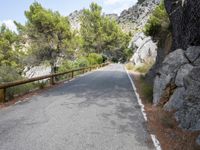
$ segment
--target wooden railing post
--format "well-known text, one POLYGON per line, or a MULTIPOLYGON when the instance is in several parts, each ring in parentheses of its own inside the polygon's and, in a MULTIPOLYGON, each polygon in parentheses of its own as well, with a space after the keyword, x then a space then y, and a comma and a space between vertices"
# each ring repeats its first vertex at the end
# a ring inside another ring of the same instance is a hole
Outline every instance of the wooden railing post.
POLYGON ((56 73, 48 75, 37 77, 29 79, 16 81, 12 82, 4 83, 5 84, 0 84, 0 104, 2 101, 2 103, 6 102, 7 98, 6 100, 6 89, 9 88, 20 85, 33 82, 41 80, 47 79, 49 80, 51 85, 54 85, 56 82, 57 77, 62 75, 71 74, 72 78, 74 78, 75 74, 75 72, 81 73, 81 72, 85 73, 89 71, 91 71, 97 68, 108 65, 108 63, 103 64, 90 66, 86 68, 82 68, 76 69, 61 73, 56 73))
POLYGON ((0 103, 2 103, 6 102, 6 89, 4 88, 5 89, 0 89, 0 103))
POLYGON ((54 80, 54 76, 51 76, 50 80, 50 84, 53 85, 55 84, 54 80))

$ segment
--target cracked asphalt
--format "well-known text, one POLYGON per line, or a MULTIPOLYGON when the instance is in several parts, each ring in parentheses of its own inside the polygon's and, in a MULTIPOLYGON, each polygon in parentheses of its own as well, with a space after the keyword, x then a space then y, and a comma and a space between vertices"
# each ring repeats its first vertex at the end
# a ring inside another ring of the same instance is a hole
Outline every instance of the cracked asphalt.
POLYGON ((77 78, 74 80, 57 87, 50 89, 45 92, 35 96, 30 97, 27 101, 23 102, 17 104, 0 110, 0 150, 145 150, 154 149, 151 139, 146 127, 140 108, 128 77, 123 66, 119 64, 112 64, 93 72, 77 78))

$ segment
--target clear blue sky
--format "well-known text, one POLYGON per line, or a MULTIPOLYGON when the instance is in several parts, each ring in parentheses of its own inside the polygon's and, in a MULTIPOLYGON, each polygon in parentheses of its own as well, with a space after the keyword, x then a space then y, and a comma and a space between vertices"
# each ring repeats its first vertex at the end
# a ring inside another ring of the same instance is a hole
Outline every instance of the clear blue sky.
MULTIPOLYGON (((130 7, 138 1, 136 0, 37 0, 37 2, 41 3, 43 7, 58 11, 63 15, 67 15, 75 10, 79 10, 83 8, 88 8, 89 4, 92 2, 96 2, 103 7, 103 11, 107 13, 118 13, 118 14, 124 9, 126 9, 130 7)), ((20 0, 22 1, 16 0, 3 0, 2 2, 1 0, 0 11, 0 25, 2 22, 7 24, 10 28, 13 28, 12 21, 14 20, 18 22, 25 23, 26 19, 24 15, 24 11, 29 9, 29 6, 36 0, 20 0)))

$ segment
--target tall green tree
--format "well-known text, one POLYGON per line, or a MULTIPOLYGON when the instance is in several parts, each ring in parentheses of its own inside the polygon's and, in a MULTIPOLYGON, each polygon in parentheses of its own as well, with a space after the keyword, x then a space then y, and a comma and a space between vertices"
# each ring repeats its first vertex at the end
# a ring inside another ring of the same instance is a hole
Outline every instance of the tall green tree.
POLYGON ((83 48, 84 48, 86 52, 102 54, 106 55, 108 57, 113 58, 111 57, 116 57, 115 59, 119 60, 120 59, 126 59, 125 49, 127 48, 130 38, 127 34, 123 33, 116 21, 102 14, 102 8, 95 3, 91 3, 90 7, 89 9, 85 9, 81 18, 81 28, 80 32, 84 42, 83 43, 83 48))
POLYGON ((17 23, 16 24, 20 33, 21 33, 22 37, 26 38, 31 50, 31 54, 36 57, 37 62, 39 62, 48 61, 50 64, 52 69, 52 73, 56 72, 55 71, 55 68, 58 57, 61 57, 67 55, 68 53, 70 42, 72 35, 70 24, 68 20, 68 18, 61 16, 58 12, 54 12, 51 10, 43 8, 39 3, 35 2, 31 5, 29 10, 25 12, 25 15, 27 19, 25 26, 23 26, 17 23))
POLYGON ((83 45, 85 50, 89 52, 93 52, 100 53, 102 52, 103 39, 102 35, 103 36, 102 30, 103 24, 102 12, 102 8, 95 3, 91 3, 90 8, 91 9, 85 9, 81 18, 81 36, 83 37, 84 41, 84 45, 83 45))
POLYGON ((20 70, 21 68, 22 63, 21 60, 21 56, 22 52, 18 49, 18 44, 19 40, 17 34, 14 32, 13 32, 10 30, 3 24, 4 25, 0 26, 0 66, 4 65, 16 68, 16 70, 20 70))

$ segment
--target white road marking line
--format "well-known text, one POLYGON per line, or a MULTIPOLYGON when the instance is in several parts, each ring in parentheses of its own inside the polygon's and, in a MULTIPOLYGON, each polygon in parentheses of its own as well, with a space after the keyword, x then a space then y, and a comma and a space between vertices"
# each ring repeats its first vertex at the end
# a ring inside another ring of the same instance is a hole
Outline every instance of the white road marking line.
MULTIPOLYGON (((130 78, 130 74, 129 74, 127 69, 125 68, 127 67, 124 67, 126 71, 128 77, 130 81, 134 92, 135 92, 137 99, 138 102, 141 108, 141 111, 146 122, 147 122, 147 117, 144 107, 144 105, 143 105, 138 93, 137 93, 135 85, 131 77, 130 78)), ((150 135, 151 137, 154 145, 156 149, 157 150, 162 150, 162 149, 158 140, 155 135, 151 134, 150 135)))

